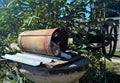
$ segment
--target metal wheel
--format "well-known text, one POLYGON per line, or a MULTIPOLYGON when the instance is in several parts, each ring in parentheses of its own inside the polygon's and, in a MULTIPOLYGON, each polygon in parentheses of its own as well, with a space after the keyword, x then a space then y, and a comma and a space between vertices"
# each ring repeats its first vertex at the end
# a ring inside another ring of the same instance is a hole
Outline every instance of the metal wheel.
POLYGON ((114 20, 107 20, 103 27, 102 31, 103 35, 103 40, 102 53, 105 55, 103 56, 109 57, 109 58, 113 56, 115 52, 117 43, 117 25, 115 24, 116 23, 112 21, 114 20))

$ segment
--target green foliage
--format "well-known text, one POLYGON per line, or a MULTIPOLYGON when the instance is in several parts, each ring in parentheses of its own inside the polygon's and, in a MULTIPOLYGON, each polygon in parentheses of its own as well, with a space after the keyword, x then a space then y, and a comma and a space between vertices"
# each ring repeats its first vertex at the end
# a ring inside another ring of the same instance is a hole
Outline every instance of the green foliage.
MULTIPOLYGON (((70 33, 69 35, 71 35, 71 31, 75 30, 75 28, 79 28, 80 27, 76 25, 76 20, 85 17, 85 13, 84 12, 86 11, 85 6, 88 4, 85 4, 80 1, 74 0, 70 3, 67 3, 67 0, 43 0, 41 1, 37 0, 31 1, 33 0, 25 0, 27 1, 21 0, 8 0, 10 1, 4 0, 6 1, 1 1, 1 4, 0 8, 2 9, 0 13, 0 36, 1 34, 0 39, 4 42, 6 38, 10 41, 6 41, 10 43, 9 44, 12 42, 17 42, 17 38, 19 33, 26 30, 39 29, 51 28, 60 27, 67 28, 70 33)), ((1 52, 4 52, 4 49, 1 49, 1 52)), ((6 46, 8 46, 7 43, 6 46)), ((10 48, 9 50, 11 50, 10 48)))
POLYGON ((113 0, 115 1, 109 0, 103 0, 105 1, 101 0, 90 0, 91 2, 91 11, 90 9, 91 15, 89 16, 93 19, 92 20, 94 19, 94 21, 97 21, 97 19, 101 19, 102 17, 102 19, 106 17, 115 17, 120 16, 120 11, 119 13, 120 6, 119 8, 120 1, 118 0, 113 0))
POLYGON ((0 83, 34 83, 29 80, 25 76, 23 76, 15 66, 13 66, 14 63, 13 64, 11 64, 11 66, 10 66, 9 62, 8 64, 2 64, 2 65, 0 65, 1 68, 0 68, 0 83), (12 66, 12 67, 11 67, 12 66))
POLYGON ((115 0, 115 1, 110 3, 106 5, 108 9, 108 11, 106 13, 106 17, 116 17, 120 16, 120 10, 119 12, 120 8, 120 1, 119 0, 115 0))
POLYGON ((115 65, 111 62, 106 62, 106 65, 107 71, 112 72, 114 72, 115 68, 113 66, 115 65))
POLYGON ((116 56, 120 56, 120 52, 118 51, 116 51, 115 54, 116 56))
MULTIPOLYGON (((19 33, 26 30, 41 29, 53 28, 58 27, 67 28, 70 33, 69 36, 70 34, 75 32, 70 32, 72 31, 76 28, 78 28, 80 27, 75 24, 77 23, 76 20, 78 19, 85 18, 85 13, 84 13, 86 10, 84 6, 88 4, 85 4, 80 1, 74 0, 70 3, 67 3, 67 0, 40 0, 42 1, 36 0, 15 0, 0 0, 0 38, 0 55, 2 55, 6 53, 13 53, 15 49, 11 49, 10 44, 13 42, 17 42, 17 38, 19 33)), ((16 69, 13 73, 13 70, 10 70, 6 68, 3 70, 0 69, 1 73, 1 77, 0 81, 6 83, 30 83, 30 81, 27 81, 24 77, 19 74, 17 70, 16 69)), ((72 38, 74 36, 73 34, 72 38)), ((3 68, 3 67, 4 66, 0 67, 3 68)))
MULTIPOLYGON (((97 76, 99 79, 100 80, 104 74, 105 64, 103 60, 102 61, 102 56, 101 49, 97 50, 98 51, 95 50, 86 48, 88 45, 89 47, 89 41, 88 37, 91 38, 96 35, 97 31, 96 27, 100 27, 100 26, 104 21, 105 16, 104 14, 105 8, 103 2, 101 3, 102 0, 72 0, 72 2, 71 3, 67 3, 67 0, 0 0, 0 54, 11 53, 15 53, 13 52, 17 50, 11 49, 10 44, 13 42, 17 42, 17 38, 20 32, 27 30, 40 29, 54 28, 57 27, 66 28, 68 31, 70 37, 73 38, 73 45, 71 45, 70 49, 72 49, 80 53, 82 53, 86 54, 89 59, 91 66, 94 71, 96 75, 95 74, 93 78, 94 80, 97 76), (83 21, 86 21, 86 17, 85 15, 86 13, 90 13, 90 19, 85 22, 83 21), (90 6, 90 11, 88 11, 86 10, 86 6, 90 6), (102 9, 101 7, 102 4, 102 9), (81 22, 82 19, 82 24, 81 22)), ((4 81, 6 83, 9 81, 12 83, 23 83, 31 83, 28 81, 26 82, 26 79, 19 74, 18 71, 19 70, 15 70, 16 75, 10 71, 6 69, 5 70, 1 70, 0 72, 2 72, 0 81, 4 81)), ((104 0, 105 1, 106 4, 107 2, 112 0, 104 0)))
POLYGON ((90 64, 89 63, 89 68, 85 75, 86 76, 83 76, 80 80, 80 82, 85 83, 91 83, 95 82, 96 83, 96 82, 101 83, 105 83, 106 79, 106 61, 103 57, 103 55, 101 51, 101 49, 97 50, 91 49, 86 49, 88 50, 84 52, 84 53, 88 59, 90 64))

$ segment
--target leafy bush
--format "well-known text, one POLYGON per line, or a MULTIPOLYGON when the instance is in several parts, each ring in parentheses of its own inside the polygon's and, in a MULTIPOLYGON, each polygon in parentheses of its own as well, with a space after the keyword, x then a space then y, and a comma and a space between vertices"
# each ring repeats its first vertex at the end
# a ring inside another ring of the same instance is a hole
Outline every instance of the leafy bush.
POLYGON ((0 66, 0 83, 34 83, 32 82, 26 78, 26 77, 21 74, 16 66, 17 66, 17 63, 5 60, 1 60, 0 63, 1 63, 0 66))
MULTIPOLYGON (((94 79, 94 80, 98 78, 98 80, 103 79, 104 75, 105 66, 105 62, 102 59, 102 54, 101 49, 97 50, 97 51, 92 49, 88 49, 85 47, 89 46, 89 39, 87 39, 88 37, 91 38, 95 35, 97 34, 95 33, 96 27, 99 27, 103 21, 101 21, 105 18, 104 15, 104 5, 101 9, 102 2, 101 4, 98 4, 96 3, 102 0, 73 0, 69 3, 67 3, 67 0, 40 0, 42 1, 36 0, 1 0, 0 7, 1 11, 0 9, 0 55, 7 53, 14 53, 14 51, 15 50, 11 49, 10 44, 13 42, 17 42, 17 38, 20 32, 27 30, 39 29, 43 29, 59 27, 64 28, 68 30, 69 37, 73 38, 73 44, 70 48, 80 53, 84 53, 88 57, 91 64, 90 66, 91 66, 93 73, 91 74, 94 74, 92 79, 94 79), (85 15, 86 13, 90 13, 90 17, 88 21, 87 19, 88 22, 83 22, 84 21, 86 21, 86 17, 85 15), (89 11, 86 10, 86 6, 90 6, 91 10, 89 11), (83 20, 82 23, 81 22, 82 18, 83 20), (101 11, 96 11, 99 10, 101 11)), ((26 81, 18 72, 19 71, 15 70, 15 75, 9 68, 4 70, 0 69, 1 74, 0 81, 2 81, 7 82, 8 80, 12 82, 13 83, 20 83, 25 80, 26 81)), ((105 2, 107 1, 111 1, 109 0, 105 0, 105 2)), ((28 81, 24 83, 30 83, 28 81)), ((0 63, 1 68, 3 67, 0 63)))
MULTIPOLYGON (((58 28, 60 27, 68 29, 69 32, 71 32, 71 30, 74 30, 74 27, 78 27, 76 24, 76 19, 80 19, 84 17, 85 17, 83 11, 85 11, 85 7, 82 6, 87 4, 84 4, 80 1, 73 0, 71 3, 67 3, 67 1, 65 0, 41 0, 43 1, 35 0, 14 0, 2 0, 2 3, 0 4, 0 8, 2 8, 2 10, 0 10, 0 54, 2 55, 8 53, 14 53, 14 51, 15 50, 11 49, 10 44, 13 42, 17 42, 17 38, 19 33, 26 30, 41 29, 53 28, 58 27, 58 28)), ((1 73, 0 81, 5 83, 9 82, 14 83, 31 83, 28 81, 22 76, 18 72, 18 70, 10 70, 9 67, 8 68, 0 69, 1 73)), ((4 66, 4 64, 2 67, 0 63, 1 68, 5 67, 4 66)), ((71 35, 70 33, 69 35, 71 35)))

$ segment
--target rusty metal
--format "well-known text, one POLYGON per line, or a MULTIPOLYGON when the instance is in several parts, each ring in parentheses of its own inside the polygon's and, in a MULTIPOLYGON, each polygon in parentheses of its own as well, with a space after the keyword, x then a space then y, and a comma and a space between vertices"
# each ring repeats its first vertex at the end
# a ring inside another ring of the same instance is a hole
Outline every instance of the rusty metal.
POLYGON ((65 51, 67 48, 68 39, 68 35, 66 30, 62 28, 53 28, 55 29, 50 29, 38 30, 34 30, 22 32, 19 36, 18 40, 18 44, 20 48, 24 51, 38 53, 50 55, 59 55, 60 51, 65 51), (54 47, 53 43, 54 44, 58 45, 57 49, 56 47, 55 49, 54 47))

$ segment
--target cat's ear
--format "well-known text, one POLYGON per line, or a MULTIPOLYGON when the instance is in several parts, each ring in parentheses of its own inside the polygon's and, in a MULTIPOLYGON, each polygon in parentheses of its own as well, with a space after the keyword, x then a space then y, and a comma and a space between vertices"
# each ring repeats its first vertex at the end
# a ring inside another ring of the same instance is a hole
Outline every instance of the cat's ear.
POLYGON ((60 41, 55 44, 60 45, 61 41, 60 41))

